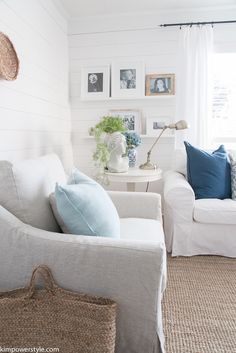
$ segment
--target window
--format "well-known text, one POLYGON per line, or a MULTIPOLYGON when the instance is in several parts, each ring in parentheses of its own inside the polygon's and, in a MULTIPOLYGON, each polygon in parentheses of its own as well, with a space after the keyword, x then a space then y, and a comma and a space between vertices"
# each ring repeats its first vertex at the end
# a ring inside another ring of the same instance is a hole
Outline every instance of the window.
POLYGON ((210 146, 215 147, 222 143, 228 148, 236 148, 236 53, 230 54, 215 54, 213 64, 213 89, 212 112, 212 118, 210 122, 209 130, 210 146))

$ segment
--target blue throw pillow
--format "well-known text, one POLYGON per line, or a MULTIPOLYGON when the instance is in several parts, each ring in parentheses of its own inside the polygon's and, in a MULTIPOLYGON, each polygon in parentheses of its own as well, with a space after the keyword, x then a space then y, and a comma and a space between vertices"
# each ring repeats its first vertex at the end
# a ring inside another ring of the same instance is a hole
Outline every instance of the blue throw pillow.
POLYGON ((184 142, 186 150, 187 156, 187 175, 188 181, 192 187, 194 191, 196 199, 211 198, 225 199, 231 197, 231 177, 230 164, 227 152, 222 144, 217 150, 212 153, 209 153, 200 149, 194 147, 190 144, 188 142, 184 142))
POLYGON ((62 186, 56 185, 55 195, 57 208, 59 214, 69 232, 73 234, 93 236, 100 236, 116 238, 120 238, 120 220, 116 209, 106 191, 96 182, 90 178, 78 171, 75 171, 70 179, 71 184, 62 186))

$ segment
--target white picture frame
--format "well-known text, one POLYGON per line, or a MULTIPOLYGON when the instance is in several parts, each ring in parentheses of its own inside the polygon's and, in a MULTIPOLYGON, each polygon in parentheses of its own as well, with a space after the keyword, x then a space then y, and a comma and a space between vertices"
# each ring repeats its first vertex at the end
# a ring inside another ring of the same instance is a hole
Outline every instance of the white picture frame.
MULTIPOLYGON (((146 119, 146 135, 151 137, 155 137, 159 136, 160 133, 162 128, 166 125, 168 125, 172 123, 172 119, 171 117, 163 116, 147 116, 146 119)), ((163 136, 170 137, 174 135, 174 131, 170 129, 168 129, 164 132, 163 136)))
POLYGON ((123 120, 127 129, 127 131, 131 132, 135 132, 139 134, 141 134, 141 112, 140 110, 130 109, 115 109, 109 111, 109 115, 115 117, 121 117, 123 120))
POLYGON ((111 96, 114 98, 140 98, 145 96, 145 77, 144 62, 112 62, 112 72, 111 79, 112 83, 111 96))
POLYGON ((82 68, 81 73, 81 100, 97 100, 108 99, 110 96, 110 68, 109 64, 104 66, 91 66, 82 68))

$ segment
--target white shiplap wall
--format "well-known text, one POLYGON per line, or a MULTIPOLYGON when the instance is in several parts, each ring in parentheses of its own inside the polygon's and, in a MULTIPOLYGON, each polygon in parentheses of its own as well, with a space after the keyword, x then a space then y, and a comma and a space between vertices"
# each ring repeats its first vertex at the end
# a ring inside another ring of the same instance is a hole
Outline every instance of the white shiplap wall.
MULTIPOLYGON (((195 10, 142 14, 80 18, 74 19, 69 22, 70 85, 71 106, 72 114, 72 138, 75 163, 80 169, 89 174, 93 173, 92 153, 95 147, 93 139, 86 138, 89 127, 93 126, 98 122, 100 117, 106 114, 111 109, 141 109, 143 119, 143 131, 145 131, 145 120, 147 116, 166 117, 174 120, 175 110, 175 97, 162 97, 157 99, 100 101, 80 101, 80 87, 81 67, 86 66, 92 66, 110 64, 114 61, 143 61, 146 67, 146 73, 175 73, 178 53, 178 42, 179 28, 158 28, 156 24, 184 21, 228 20, 236 17, 236 10, 231 8, 216 8, 214 9, 201 9, 195 10)), ((215 27, 215 46, 217 51, 236 51, 236 25, 222 26, 215 27)), ((165 170, 170 168, 174 149, 174 140, 165 136, 152 154, 152 159, 156 162, 165 170)), ((139 157, 139 163, 144 161, 153 139, 143 139, 142 146, 138 147, 139 157)), ((152 183, 151 190, 161 190, 161 182, 152 183)), ((125 186, 113 184, 112 188, 122 188, 125 186)), ((138 190, 144 190, 144 184, 138 190)))
POLYGON ((0 79, 0 159, 15 160, 34 157, 50 152, 55 152, 59 154, 65 164, 69 165, 71 157, 71 126, 68 87, 68 51, 67 20, 62 16, 57 8, 56 3, 52 0, 0 0, 0 31, 4 32, 12 41, 18 54, 20 62, 20 72, 16 81, 8 82, 0 79))

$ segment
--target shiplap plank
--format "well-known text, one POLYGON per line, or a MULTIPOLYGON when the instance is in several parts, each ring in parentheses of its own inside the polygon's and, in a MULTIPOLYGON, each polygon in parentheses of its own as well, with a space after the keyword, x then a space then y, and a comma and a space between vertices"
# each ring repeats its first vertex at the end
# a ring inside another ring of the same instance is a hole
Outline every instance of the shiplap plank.
POLYGON ((113 51, 111 50, 108 57, 105 57, 101 52, 96 59, 96 53, 91 57, 80 59, 70 59, 70 72, 75 73, 81 73, 81 67, 87 66, 110 65, 114 61, 130 61, 140 61, 144 62, 146 67, 155 65, 157 68, 163 72, 168 72, 163 70, 169 70, 170 67, 176 67, 177 54, 171 53, 167 54, 162 54, 158 55, 158 51, 156 55, 146 55, 142 52, 133 56, 127 55, 126 57, 126 53, 122 52, 117 56, 113 56, 113 51))
POLYGON ((93 55, 96 50, 96 57, 100 58, 101 57, 106 57, 110 56, 111 51, 113 57, 121 57, 125 52, 125 56, 146 55, 157 55, 157 50, 159 55, 176 53, 177 49, 177 41, 164 41, 164 40, 160 42, 154 41, 150 42, 143 41, 139 41, 132 43, 122 43, 110 45, 99 45, 101 46, 94 45, 90 47, 79 48, 75 47, 70 47, 70 55, 71 59, 81 59, 94 56, 93 55))
POLYGON ((60 119, 48 116, 36 114, 37 113, 29 113, 11 110, 4 108, 0 108, 0 122, 1 130, 10 130, 14 128, 14 130, 26 130, 33 131, 31 130, 38 131, 36 130, 43 131, 51 131, 70 132, 71 128, 71 122, 69 118, 67 119, 64 118, 60 119))
POLYGON ((62 115, 66 116, 70 112, 69 107, 65 107, 54 103, 36 96, 31 96, 23 92, 17 91, 11 88, 11 86, 8 87, 0 84, 0 107, 4 107, 10 109, 14 107, 15 110, 30 112, 36 112, 40 114, 51 115, 57 117, 61 117, 62 115))
POLYGON ((61 145, 68 145, 70 141, 70 132, 60 132, 54 131, 53 134, 49 131, 31 131, 13 130, 15 129, 8 130, 4 130, 0 129, 0 151, 7 151, 21 149, 33 149, 46 146, 61 145), (14 142, 12 136, 14 132, 14 142))
POLYGON ((75 47, 70 48, 70 57, 73 61, 73 59, 83 59, 93 57, 95 50, 96 52, 96 58, 109 57, 112 52, 112 57, 118 58, 124 56, 129 57, 146 55, 150 56, 169 55, 175 54, 177 51, 177 42, 175 41, 170 42, 170 41, 157 42, 147 42, 130 43, 126 44, 122 43, 111 46, 112 45, 105 45, 97 47, 95 46, 80 48, 75 47))
POLYGON ((94 47, 110 45, 112 46, 120 44, 124 44, 124 45, 128 44, 141 43, 147 43, 158 42, 156 43, 170 42, 175 43, 178 37, 178 32, 173 30, 171 31, 163 31, 158 28, 144 31, 124 32, 100 33, 101 34, 73 35, 69 35, 69 48, 79 48, 90 47, 94 47))

